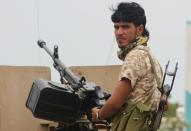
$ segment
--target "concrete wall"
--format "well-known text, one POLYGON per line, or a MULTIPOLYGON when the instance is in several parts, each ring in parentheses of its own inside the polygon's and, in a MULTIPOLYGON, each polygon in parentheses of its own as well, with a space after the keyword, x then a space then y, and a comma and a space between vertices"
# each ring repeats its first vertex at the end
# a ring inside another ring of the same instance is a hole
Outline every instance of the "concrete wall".
POLYGON ((47 121, 41 120, 34 118, 31 112, 25 107, 25 103, 32 85, 33 80, 37 79, 38 78, 44 78, 50 80, 51 76, 49 67, 25 67, 5 66, 0 66, 0 131, 47 131, 48 129, 47 125, 47 121), (41 126, 42 123, 45 126, 41 126))
POLYGON ((82 66, 70 67, 70 68, 76 75, 81 76, 85 76, 88 82, 94 82, 98 85, 102 87, 103 90, 111 93, 114 89, 116 85, 118 80, 118 76, 120 69, 121 66, 119 65, 113 65, 109 66, 82 66))

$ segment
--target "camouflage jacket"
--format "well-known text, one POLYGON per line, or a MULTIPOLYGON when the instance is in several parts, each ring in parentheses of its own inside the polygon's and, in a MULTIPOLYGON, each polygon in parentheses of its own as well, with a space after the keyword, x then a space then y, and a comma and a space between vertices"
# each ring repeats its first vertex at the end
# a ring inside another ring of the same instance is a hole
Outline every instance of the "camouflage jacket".
POLYGON ((155 68, 158 79, 159 78, 161 84, 162 82, 163 74, 159 63, 158 62, 154 57, 152 54, 150 54, 149 48, 142 45, 137 45, 139 46, 134 47, 131 51, 126 54, 119 76, 119 80, 123 79, 121 78, 126 78, 130 80, 131 82, 132 89, 133 89, 129 96, 127 100, 127 103, 132 103, 137 104, 137 106, 140 110, 149 111, 153 111, 157 109, 158 107, 159 102, 161 94, 158 88, 156 88, 160 86, 157 83, 153 69, 150 59, 151 58, 152 58, 152 63, 154 63, 155 68), (151 57, 149 57, 149 53, 150 55, 151 57))

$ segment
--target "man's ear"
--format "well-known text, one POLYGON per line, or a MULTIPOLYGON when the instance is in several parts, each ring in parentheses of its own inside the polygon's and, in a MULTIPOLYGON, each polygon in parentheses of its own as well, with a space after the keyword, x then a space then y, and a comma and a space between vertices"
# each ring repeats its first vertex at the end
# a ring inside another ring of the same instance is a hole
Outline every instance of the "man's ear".
POLYGON ((142 34, 144 30, 144 26, 142 24, 138 26, 137 29, 137 34, 138 36, 142 35, 142 34))

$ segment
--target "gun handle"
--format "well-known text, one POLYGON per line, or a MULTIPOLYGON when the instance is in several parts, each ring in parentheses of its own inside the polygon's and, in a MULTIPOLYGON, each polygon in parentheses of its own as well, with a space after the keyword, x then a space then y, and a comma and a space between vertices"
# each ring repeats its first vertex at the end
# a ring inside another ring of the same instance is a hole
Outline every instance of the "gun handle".
POLYGON ((156 114, 153 124, 153 126, 152 131, 157 131, 159 129, 162 118, 163 112, 162 110, 159 110, 156 114))

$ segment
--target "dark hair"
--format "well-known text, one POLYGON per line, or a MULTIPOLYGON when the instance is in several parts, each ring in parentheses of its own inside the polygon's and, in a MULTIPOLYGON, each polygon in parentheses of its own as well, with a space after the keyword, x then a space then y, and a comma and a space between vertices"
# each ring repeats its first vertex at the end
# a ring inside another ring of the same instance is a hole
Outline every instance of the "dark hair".
POLYGON ((116 23, 117 22, 131 22, 135 24, 135 26, 138 26, 142 24, 144 26, 144 30, 142 35, 144 36, 148 36, 149 38, 149 33, 145 26, 146 24, 146 18, 144 9, 138 4, 134 2, 128 2, 126 3, 120 3, 117 8, 117 9, 112 8, 113 13, 114 12, 111 17, 112 22, 116 23))

